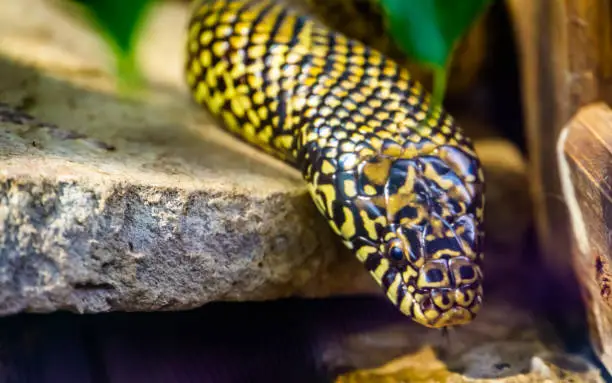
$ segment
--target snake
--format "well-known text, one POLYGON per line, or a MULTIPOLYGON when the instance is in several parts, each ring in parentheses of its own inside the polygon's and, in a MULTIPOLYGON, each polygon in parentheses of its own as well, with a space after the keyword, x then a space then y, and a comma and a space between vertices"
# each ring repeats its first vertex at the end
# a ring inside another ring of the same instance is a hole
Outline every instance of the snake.
MULTIPOLYGON (((284 0, 196 0, 192 4, 186 28, 184 76, 192 101, 208 112, 230 134, 298 170, 306 184, 310 198, 330 228, 373 278, 391 303, 406 317, 428 328, 446 329, 471 323, 481 308, 483 301, 483 283, 485 182, 482 166, 472 141, 440 103, 433 102, 430 94, 393 55, 388 53, 367 33, 342 31, 340 23, 327 23, 303 7, 284 0)), ((384 23, 376 27, 384 32, 384 23)), ((371 5, 381 0, 367 0, 371 5)))

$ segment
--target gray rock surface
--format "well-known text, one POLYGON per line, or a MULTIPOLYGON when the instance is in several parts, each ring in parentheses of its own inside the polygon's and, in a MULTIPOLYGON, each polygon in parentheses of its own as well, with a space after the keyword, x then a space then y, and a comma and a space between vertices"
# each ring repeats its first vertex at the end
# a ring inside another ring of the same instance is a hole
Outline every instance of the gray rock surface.
MULTIPOLYGON (((93 33, 42 0, 0 0, 0 159, 0 315, 25 311, 44 312, 63 310, 87 312, 188 309, 211 301, 272 299, 293 295, 316 297, 334 294, 379 293, 378 288, 356 260, 342 247, 316 211, 297 172, 226 134, 206 113, 192 104, 184 88, 181 73, 182 34, 187 15, 185 4, 160 4, 144 33, 138 56, 151 87, 142 93, 121 97, 117 95, 109 52, 93 33)), ((476 142, 490 180, 487 216, 488 238, 511 249, 519 247, 530 220, 524 163, 513 146, 494 137, 476 142), (516 208, 507 209, 509 197, 516 208)), ((488 262, 495 267, 514 258, 489 251, 488 262)))

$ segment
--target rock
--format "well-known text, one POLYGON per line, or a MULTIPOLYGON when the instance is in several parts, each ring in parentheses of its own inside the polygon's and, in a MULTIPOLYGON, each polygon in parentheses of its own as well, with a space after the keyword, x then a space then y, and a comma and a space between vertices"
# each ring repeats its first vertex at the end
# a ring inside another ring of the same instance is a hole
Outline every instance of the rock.
POLYGON ((63 308, 84 311, 177 309, 196 306, 209 300, 258 299, 283 296, 298 291, 306 295, 342 291, 344 284, 352 291, 359 291, 359 278, 364 279, 366 290, 371 284, 360 265, 350 257, 340 257, 331 234, 319 223, 301 183, 291 177, 274 177, 272 170, 263 163, 244 161, 241 155, 202 144, 207 160, 195 157, 193 163, 212 161, 218 163, 190 169, 184 157, 170 156, 163 146, 114 141, 113 145, 33 120, 22 114, 6 112, 6 107, 0 116, 4 120, 0 148, 1 167, 0 212, 2 253, 0 264, 0 310, 4 313, 23 311, 49 311, 63 308), (243 180, 233 182, 224 172, 243 180), (332 269, 343 265, 340 275, 332 269))
POLYGON ((527 165, 524 158, 515 146, 500 138, 491 137, 475 140, 475 149, 484 165, 484 171, 486 186, 485 228, 487 232, 487 240, 491 246, 508 249, 518 250, 525 245, 524 241, 532 223, 532 208, 528 193, 527 165))
MULTIPOLYGON (((574 302, 569 302, 561 291, 553 297, 542 294, 541 286, 547 283, 540 268, 521 272, 521 289, 513 290, 509 284, 502 288, 488 290, 485 307, 471 325, 450 329, 447 334, 437 331, 422 331, 414 323, 398 321, 356 330, 351 334, 328 343, 324 349, 322 363, 335 373, 336 383, 423 382, 533 382, 567 381, 576 382, 605 382, 601 371, 593 362, 589 353, 569 353, 565 347, 565 332, 555 332, 551 322, 546 319, 545 312, 550 310, 553 301, 563 302, 567 310, 578 310, 574 302)), ((518 276, 494 272, 493 277, 510 281, 518 276)), ((565 331, 583 331, 578 326, 565 331)))
MULTIPOLYGON (((95 34, 41 0, 0 1, 0 101, 2 105, 0 125, 0 314, 70 310, 87 312, 189 309, 211 301, 273 299, 292 295, 315 297, 337 294, 380 293, 379 287, 338 241, 316 211, 297 172, 226 134, 204 111, 192 104, 183 85, 181 59, 186 7, 179 3, 160 4, 144 33, 138 56, 151 87, 130 97, 117 95, 109 52, 95 34)), ((521 243, 528 218, 519 215, 515 224, 502 220, 504 201, 509 193, 493 193, 489 199, 488 237, 512 244, 521 243)), ((522 183, 524 168, 518 167, 510 170, 495 159, 497 155, 514 151, 512 145, 498 140, 493 145, 484 141, 478 145, 492 182, 488 188, 504 190, 508 178, 522 183)), ((512 198, 528 198, 526 189, 518 185, 512 198)), ((512 258, 492 255, 491 260, 512 258)))
POLYGON ((604 382, 599 371, 586 360, 578 356, 562 354, 553 354, 546 352, 544 346, 538 343, 521 342, 493 344, 471 350, 457 359, 452 367, 442 361, 431 347, 426 347, 412 354, 396 359, 381 367, 373 369, 353 372, 341 376, 334 382, 341 383, 424 382, 505 382, 509 383, 565 381, 578 382, 604 382))
MULTIPOLYGON (((368 327, 353 329, 351 333, 327 343, 322 356, 322 362, 337 378, 336 383, 413 382, 466 382, 470 381, 503 382, 548 382, 552 381, 603 382, 600 369, 594 365, 588 350, 582 347, 580 353, 569 353, 566 347, 568 334, 584 334, 579 345, 587 345, 584 323, 569 324, 562 330, 555 328, 559 319, 555 305, 563 305, 563 311, 577 312, 579 308, 577 301, 562 290, 547 291, 543 286, 550 286, 551 280, 540 266, 531 265, 527 268, 489 269, 485 283, 485 305, 477 318, 469 325, 449 329, 446 334, 438 330, 425 331, 409 321, 398 321, 379 324, 375 322, 368 327)), ((493 252, 501 259, 503 252, 493 252)))

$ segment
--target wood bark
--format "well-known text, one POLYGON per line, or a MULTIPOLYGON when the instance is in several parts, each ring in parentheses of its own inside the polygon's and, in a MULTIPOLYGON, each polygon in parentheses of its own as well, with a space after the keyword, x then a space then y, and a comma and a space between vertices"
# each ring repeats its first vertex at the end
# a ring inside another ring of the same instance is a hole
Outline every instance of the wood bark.
POLYGON ((571 255, 571 234, 568 213, 562 196, 559 170, 556 158, 556 145, 561 130, 580 107, 598 100, 612 101, 612 7, 609 0, 507 0, 507 6, 513 20, 513 26, 518 49, 521 71, 525 125, 530 164, 530 181, 535 210, 536 227, 544 260, 549 269, 557 276, 565 279, 572 272, 571 255))
POLYGON ((587 308, 590 333, 593 346, 608 370, 612 371, 612 138, 612 109, 604 103, 597 103, 582 108, 562 132, 559 144, 560 151, 559 164, 564 195, 570 217, 574 241, 573 262, 587 308))

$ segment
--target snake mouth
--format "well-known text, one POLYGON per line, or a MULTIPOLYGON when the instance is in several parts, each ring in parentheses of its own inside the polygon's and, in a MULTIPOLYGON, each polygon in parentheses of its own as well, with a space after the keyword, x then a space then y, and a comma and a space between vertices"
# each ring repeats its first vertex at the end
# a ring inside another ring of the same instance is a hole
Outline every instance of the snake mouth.
MULTIPOLYGON (((435 316, 429 315, 429 317, 416 315, 414 319, 417 322, 427 327, 438 329, 448 327, 455 327, 468 324, 468 323, 472 322, 476 315, 476 312, 467 308, 458 306, 451 307, 452 308, 439 312, 435 316)), ((415 311, 420 311, 420 307, 415 307, 415 311)))
POLYGON ((454 307, 449 310, 443 312, 433 326, 433 327, 437 328, 448 327, 453 327, 467 324, 471 322, 474 318, 474 314, 469 310, 465 308, 461 307, 454 307))

